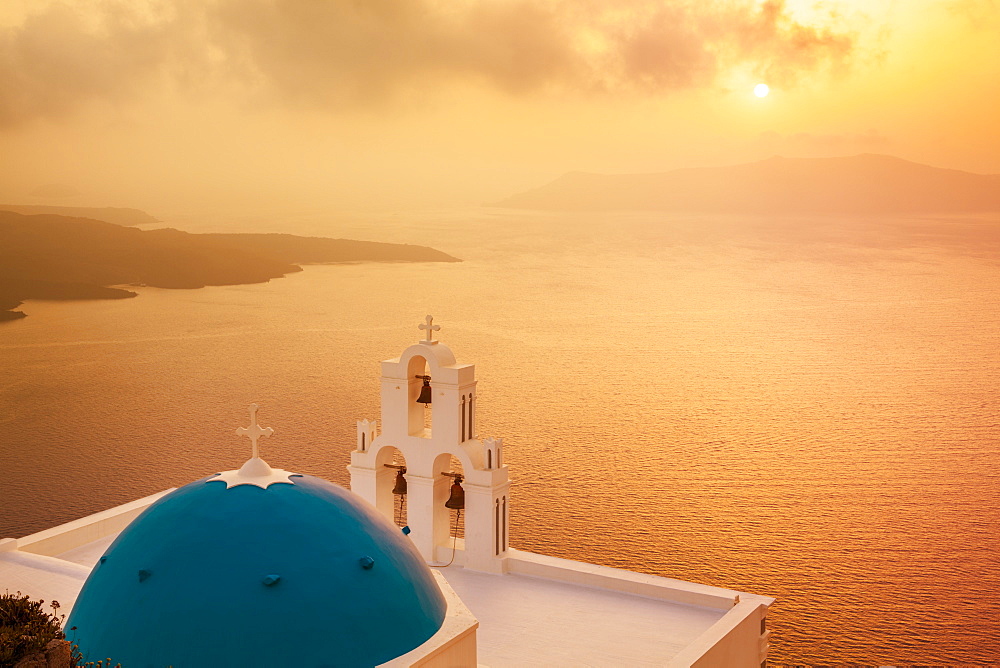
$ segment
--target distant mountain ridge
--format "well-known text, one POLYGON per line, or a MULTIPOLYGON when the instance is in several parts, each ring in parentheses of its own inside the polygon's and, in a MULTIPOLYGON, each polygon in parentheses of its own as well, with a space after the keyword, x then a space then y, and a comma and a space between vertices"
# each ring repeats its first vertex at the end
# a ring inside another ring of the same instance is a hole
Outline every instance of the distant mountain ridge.
POLYGON ((456 262, 460 260, 435 249, 420 246, 293 236, 286 234, 193 234, 169 228, 145 231, 93 219, 52 215, 27 215, 0 210, 0 321, 24 317, 24 313, 12 310, 26 299, 105 299, 136 297, 136 293, 109 285, 143 285, 168 288, 198 288, 210 285, 230 285, 265 282, 302 269, 296 263, 319 263, 369 261, 382 262, 456 262))
POLYGON ((777 156, 757 162, 724 167, 688 168, 659 173, 608 175, 573 171, 542 187, 512 196, 492 206, 527 209, 583 211, 614 210, 650 210, 728 213, 894 214, 899 213, 956 213, 1000 211, 1000 175, 986 175, 934 167, 884 155, 866 154, 832 158, 785 158, 777 156))
POLYGON ((0 204, 0 211, 8 211, 25 215, 47 214, 94 219, 125 226, 130 226, 161 223, 160 220, 141 210, 132 208, 112 207, 51 206, 35 205, 8 205, 0 204))

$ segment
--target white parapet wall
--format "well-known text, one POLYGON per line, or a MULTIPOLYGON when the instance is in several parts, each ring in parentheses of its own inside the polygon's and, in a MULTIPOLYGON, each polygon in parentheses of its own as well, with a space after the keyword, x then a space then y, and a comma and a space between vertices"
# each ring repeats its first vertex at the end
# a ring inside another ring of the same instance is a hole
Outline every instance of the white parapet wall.
POLYGON ((766 597, 744 594, 742 601, 674 658, 668 665, 674 668, 756 668, 766 660, 770 633, 763 628, 762 620, 766 618, 767 608, 774 599, 766 597))
POLYGON ((167 490, 36 533, 16 539, 14 545, 20 551, 43 555, 55 556, 100 539, 119 533, 150 505, 176 488, 172 488, 167 490))
POLYGON ((740 600, 741 593, 731 590, 604 566, 575 561, 511 549, 509 564, 509 573, 587 586, 657 599, 685 605, 691 605, 721 610, 731 610, 740 600))

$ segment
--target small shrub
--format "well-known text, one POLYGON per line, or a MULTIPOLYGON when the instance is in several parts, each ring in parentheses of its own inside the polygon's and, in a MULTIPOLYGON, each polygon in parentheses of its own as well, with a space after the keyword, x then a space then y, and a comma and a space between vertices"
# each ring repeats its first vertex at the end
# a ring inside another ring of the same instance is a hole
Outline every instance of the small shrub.
POLYGON ((48 643, 55 639, 64 639, 64 634, 61 628, 61 620, 57 615, 59 604, 55 601, 51 601, 52 614, 43 609, 44 601, 34 601, 19 592, 13 594, 6 592, 0 596, 0 668, 6 668, 14 665, 23 658, 43 651, 48 643))

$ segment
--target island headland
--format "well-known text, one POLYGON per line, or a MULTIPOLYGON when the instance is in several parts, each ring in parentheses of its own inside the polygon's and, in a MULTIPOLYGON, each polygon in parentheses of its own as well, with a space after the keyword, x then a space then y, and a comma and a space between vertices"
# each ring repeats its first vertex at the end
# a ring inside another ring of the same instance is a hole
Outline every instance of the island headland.
MULTIPOLYGON (((25 299, 65 300, 134 298, 138 293, 117 286, 148 286, 166 288, 183 288, 260 283, 301 270, 301 264, 352 262, 459 262, 458 258, 425 246, 298 236, 287 234, 195 234, 169 228, 142 230, 96 218, 109 209, 93 209, 88 217, 60 215, 49 213, 28 214, 0 209, 0 322, 23 318, 26 314, 15 310, 25 299)), ((135 225, 142 218, 132 215, 135 225)))

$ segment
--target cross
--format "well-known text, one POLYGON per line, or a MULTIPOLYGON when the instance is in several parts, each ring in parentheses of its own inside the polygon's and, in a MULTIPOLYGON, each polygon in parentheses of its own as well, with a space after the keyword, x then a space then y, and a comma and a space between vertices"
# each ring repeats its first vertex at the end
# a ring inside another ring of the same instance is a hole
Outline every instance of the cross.
POLYGON ((421 343, 437 343, 433 339, 433 332, 441 329, 440 325, 433 325, 433 316, 427 315, 425 319, 426 323, 418 325, 418 328, 427 332, 425 340, 421 341, 421 343))
POLYGON ((274 432, 273 428, 262 428, 257 423, 256 414, 259 407, 254 403, 249 406, 251 425, 248 427, 241 427, 236 429, 236 434, 242 436, 247 436, 252 441, 252 458, 259 458, 258 440, 262 436, 271 436, 274 432))

